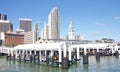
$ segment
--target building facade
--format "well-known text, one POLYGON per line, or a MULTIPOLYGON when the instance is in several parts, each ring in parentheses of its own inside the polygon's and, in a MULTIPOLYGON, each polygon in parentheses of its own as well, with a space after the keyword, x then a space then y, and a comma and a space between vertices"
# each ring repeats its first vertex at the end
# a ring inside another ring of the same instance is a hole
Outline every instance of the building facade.
POLYGON ((0 20, 7 20, 7 15, 3 14, 0 14, 0 20))
POLYGON ((49 39, 59 39, 60 37, 60 27, 59 29, 60 25, 59 27, 60 23, 60 19, 58 11, 56 7, 54 7, 50 13, 48 17, 48 21, 49 31, 49 39))
POLYGON ((27 32, 24 32, 24 43, 27 44, 32 44, 33 42, 33 32, 31 31, 27 32))
POLYGON ((7 32, 8 30, 12 30, 13 32, 13 27, 12 23, 8 20, 0 20, 0 32, 7 32))
POLYGON ((20 28, 18 29, 23 29, 25 32, 30 31, 31 31, 32 25, 32 19, 19 19, 19 26, 20 28))
POLYGON ((3 45, 8 46, 12 46, 12 47, 17 45, 25 43, 24 42, 24 35, 16 34, 4 32, 1 32, 1 38, 3 42, 3 45))
POLYGON ((60 25, 59 27, 60 23, 60 19, 58 11, 56 7, 54 7, 51 11, 48 16, 48 23, 46 24, 45 22, 45 24, 41 31, 41 38, 44 39, 60 39, 60 27, 59 29, 60 25))
POLYGON ((68 39, 71 40, 75 40, 74 28, 72 24, 72 21, 70 21, 70 24, 68 30, 68 39))
POLYGON ((38 24, 35 24, 34 29, 33 31, 24 32, 24 43, 27 44, 31 44, 35 43, 38 39, 38 33, 39 35, 38 30, 38 24))
POLYGON ((41 38, 44 39, 49 39, 49 25, 45 23, 44 22, 44 26, 41 31, 41 38))

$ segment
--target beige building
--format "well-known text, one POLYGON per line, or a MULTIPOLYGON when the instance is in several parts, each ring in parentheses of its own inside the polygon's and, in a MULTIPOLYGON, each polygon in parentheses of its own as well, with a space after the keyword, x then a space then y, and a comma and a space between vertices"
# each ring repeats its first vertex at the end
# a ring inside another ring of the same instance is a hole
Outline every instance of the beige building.
POLYGON ((41 38, 44 39, 49 39, 49 31, 48 33, 49 27, 47 23, 47 26, 45 22, 43 29, 41 31, 41 38))
POLYGON ((24 43, 27 44, 31 44, 35 43, 38 39, 38 28, 37 24, 35 24, 34 29, 33 31, 24 32, 24 43))
POLYGON ((60 25, 59 27, 60 23, 60 20, 58 19, 60 19, 58 11, 56 7, 54 7, 50 13, 48 17, 48 21, 49 29, 49 39, 59 39, 60 37, 60 25))
POLYGON ((42 30, 41 31, 41 38, 44 39, 60 39, 60 27, 59 29, 60 25, 59 27, 60 24, 60 20, 58 19, 60 19, 58 11, 56 7, 54 7, 51 11, 49 15, 48 16, 48 24, 44 26, 42 30))

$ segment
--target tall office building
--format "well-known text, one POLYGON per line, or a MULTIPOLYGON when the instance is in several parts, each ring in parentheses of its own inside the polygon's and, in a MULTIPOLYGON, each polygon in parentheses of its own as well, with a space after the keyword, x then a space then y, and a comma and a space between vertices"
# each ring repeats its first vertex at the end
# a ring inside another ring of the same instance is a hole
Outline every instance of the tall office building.
POLYGON ((31 31, 32 24, 32 20, 30 19, 19 19, 20 24, 18 25, 20 25, 20 29, 23 29, 25 32, 30 31, 31 31))
POLYGON ((0 14, 0 40, 1 38, 1 32, 6 32, 10 30, 11 31, 13 31, 13 24, 8 20, 7 19, 7 15, 3 14, 0 14))
POLYGON ((36 43, 36 42, 38 39, 38 33, 39 35, 38 30, 38 25, 39 24, 35 23, 33 31, 30 31, 24 32, 24 42, 25 44, 29 44, 36 43))
POLYGON ((0 32, 7 32, 9 30, 13 31, 13 27, 12 23, 8 20, 0 20, 0 32))
POLYGON ((50 13, 48 17, 48 25, 49 31, 48 29, 49 35, 49 39, 59 39, 60 37, 60 27, 59 29, 60 25, 59 27, 60 22, 59 18, 60 19, 58 11, 56 7, 54 7, 50 13))
POLYGON ((39 36, 38 33, 39 35, 38 30, 38 23, 35 23, 33 33, 33 43, 37 43, 36 42, 38 39, 39 36))
POLYGON ((48 26, 49 28, 48 24, 44 23, 44 26, 42 30, 41 31, 41 38, 44 39, 49 39, 49 35, 48 28, 49 30, 48 26))
POLYGON ((7 20, 7 15, 3 14, 0 14, 0 20, 7 20))
POLYGON ((41 31, 41 38, 44 39, 60 39, 60 27, 59 29, 60 25, 59 27, 60 23, 59 20, 60 22, 59 18, 60 19, 58 11, 56 7, 54 7, 51 11, 49 15, 48 16, 48 23, 46 24, 45 22, 44 26, 41 31))

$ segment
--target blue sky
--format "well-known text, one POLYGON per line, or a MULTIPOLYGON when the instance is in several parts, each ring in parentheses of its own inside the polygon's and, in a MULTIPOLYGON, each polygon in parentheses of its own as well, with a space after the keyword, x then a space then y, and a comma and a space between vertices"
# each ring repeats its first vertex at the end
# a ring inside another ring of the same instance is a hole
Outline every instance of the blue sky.
POLYGON ((39 24, 39 32, 44 25, 44 21, 46 21, 47 23, 48 18, 48 14, 49 14, 52 8, 56 6, 58 9, 60 16, 60 32, 61 38, 64 38, 68 33, 68 28, 70 20, 74 21, 73 22, 73 25, 75 29, 75 33, 76 35, 81 34, 85 36, 85 39, 91 40, 100 39, 104 37, 111 38, 116 39, 114 40, 120 41, 120 4, 120 0, 9 0, 11 1, 5 0, 0 0, 0 13, 6 14, 7 15, 9 20, 13 23, 14 28, 14 32, 18 27, 19 29, 19 18, 31 18, 33 22, 33 26, 35 22, 38 22, 39 24))

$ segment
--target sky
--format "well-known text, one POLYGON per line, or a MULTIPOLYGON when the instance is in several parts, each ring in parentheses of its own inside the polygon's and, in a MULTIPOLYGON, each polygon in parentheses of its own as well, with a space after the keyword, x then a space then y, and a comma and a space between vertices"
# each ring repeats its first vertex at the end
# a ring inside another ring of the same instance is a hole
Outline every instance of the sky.
POLYGON ((19 19, 22 18, 28 18, 32 19, 32 24, 33 26, 36 22, 38 23, 39 31, 40 32, 44 25, 45 20, 47 23, 48 19, 48 16, 53 7, 57 7, 58 10, 60 15, 60 37, 63 38, 68 34, 68 28, 70 21, 70 19, 73 23, 73 24, 75 31, 75 35, 84 35, 86 41, 87 40, 94 40, 104 38, 111 38, 117 41, 120 41, 120 4, 120 0, 0 0, 0 13, 8 15, 7 16, 8 20, 10 20, 13 24, 14 31, 19 28, 19 19))

